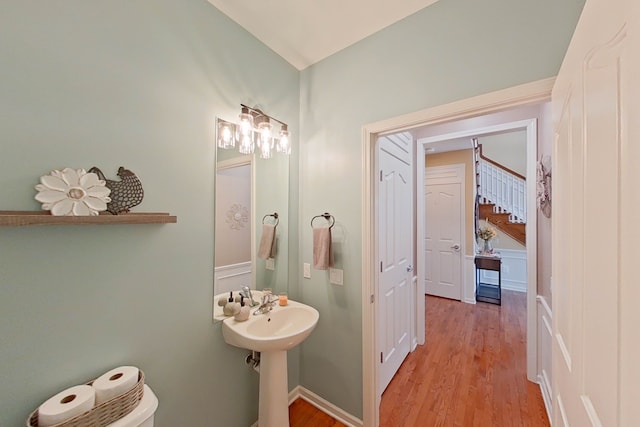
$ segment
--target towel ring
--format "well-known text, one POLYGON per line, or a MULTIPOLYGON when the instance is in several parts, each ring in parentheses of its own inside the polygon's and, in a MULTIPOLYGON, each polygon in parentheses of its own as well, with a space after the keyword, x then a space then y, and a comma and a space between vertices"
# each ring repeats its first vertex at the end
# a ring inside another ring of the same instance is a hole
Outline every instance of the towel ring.
POLYGON ((274 214, 268 214, 264 216, 262 220, 262 224, 265 224, 265 220, 267 217, 271 217, 275 218, 275 222, 274 226, 277 226, 279 223, 279 216, 277 212, 272 213, 274 214))
POLYGON ((334 216, 329 213, 324 212, 323 214, 314 216, 311 220, 311 226, 313 229, 313 221, 317 218, 323 217, 324 218, 328 221, 330 221, 330 224, 329 228, 331 229, 334 225, 335 224, 335 220, 334 216))

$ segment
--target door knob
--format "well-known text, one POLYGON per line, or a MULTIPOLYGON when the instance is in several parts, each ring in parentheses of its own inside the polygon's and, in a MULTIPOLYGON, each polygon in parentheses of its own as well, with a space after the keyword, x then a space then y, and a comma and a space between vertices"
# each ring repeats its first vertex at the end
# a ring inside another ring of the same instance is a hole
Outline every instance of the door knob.
POLYGON ((461 248, 460 245, 456 244, 450 247, 456 251, 460 251, 461 248))
POLYGON ((412 272, 413 270, 413 266, 410 265, 406 267, 406 271, 408 272, 412 272))

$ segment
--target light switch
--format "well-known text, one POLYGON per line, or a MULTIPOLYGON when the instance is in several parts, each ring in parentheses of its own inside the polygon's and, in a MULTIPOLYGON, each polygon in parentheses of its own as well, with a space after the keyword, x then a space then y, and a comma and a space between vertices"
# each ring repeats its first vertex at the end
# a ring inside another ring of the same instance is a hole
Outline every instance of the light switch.
POLYGON ((267 258, 265 264, 265 268, 268 270, 275 270, 275 262, 274 258, 267 258))
POLYGON ((311 268, 310 263, 304 263, 303 266, 303 274, 304 278, 311 278, 311 268))
POLYGON ((341 269, 337 269, 331 268, 329 269, 329 273, 330 283, 332 284, 339 285, 343 285, 343 270, 341 269))

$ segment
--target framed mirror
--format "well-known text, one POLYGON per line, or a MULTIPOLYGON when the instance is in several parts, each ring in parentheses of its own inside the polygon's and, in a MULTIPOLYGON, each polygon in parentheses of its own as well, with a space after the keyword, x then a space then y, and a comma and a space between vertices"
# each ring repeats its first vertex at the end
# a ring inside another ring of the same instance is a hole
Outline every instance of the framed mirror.
MULTIPOLYGON (((274 292, 288 291, 289 156, 277 152, 269 159, 262 159, 257 152, 252 154, 242 154, 236 149, 216 148, 215 203, 214 297, 240 291, 244 285, 254 289, 272 288, 274 292), (279 214, 275 231, 275 246, 273 259, 264 259, 257 256, 263 232, 263 223, 274 224, 273 213, 279 214)), ((214 300, 214 311, 217 304, 214 300)))

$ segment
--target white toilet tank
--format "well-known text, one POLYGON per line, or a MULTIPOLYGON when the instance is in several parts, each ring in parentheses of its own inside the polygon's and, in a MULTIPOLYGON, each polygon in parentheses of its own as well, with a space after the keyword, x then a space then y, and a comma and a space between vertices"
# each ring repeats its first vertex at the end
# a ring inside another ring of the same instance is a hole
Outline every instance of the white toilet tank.
POLYGON ((153 427, 154 421, 154 415, 158 405, 158 399, 150 388, 145 383, 143 397, 134 410, 125 416, 110 424, 106 427, 153 427))

